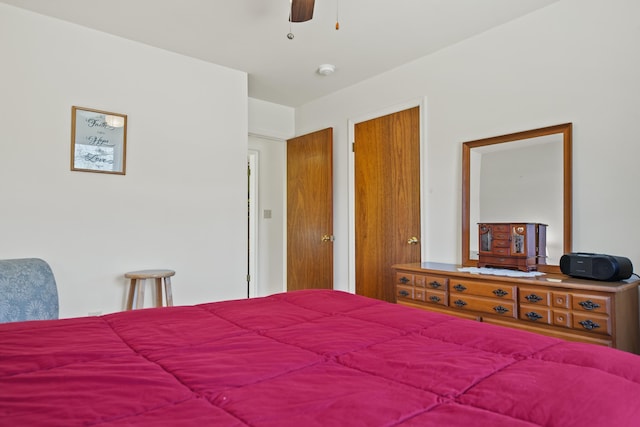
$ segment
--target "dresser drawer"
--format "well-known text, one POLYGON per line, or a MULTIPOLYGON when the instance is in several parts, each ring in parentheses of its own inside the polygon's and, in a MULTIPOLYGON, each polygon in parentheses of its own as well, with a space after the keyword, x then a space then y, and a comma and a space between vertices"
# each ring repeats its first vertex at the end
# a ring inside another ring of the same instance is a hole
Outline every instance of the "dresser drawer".
POLYGON ((450 307, 454 307, 459 309, 482 312, 507 317, 516 318, 516 304, 508 300, 504 301, 493 298, 487 298, 456 294, 450 294, 450 307))
POLYGON ((594 315, 589 313, 579 313, 573 312, 572 328, 578 330, 587 331, 600 334, 611 335, 611 323, 609 318, 605 316, 594 315))
POLYGON ((544 290, 536 288, 532 288, 521 286, 519 292, 519 300, 521 304, 533 304, 548 307, 551 305, 551 292, 547 290, 544 290))
POLYGON ((426 280, 425 287, 429 289, 436 290, 441 290, 443 291, 448 290, 449 279, 444 277, 427 275, 426 280))
POLYGON ((508 240, 494 240, 493 244, 494 248, 496 247, 509 248, 510 246, 510 241, 508 240))
POLYGON ((568 293, 564 292, 552 292, 551 297, 552 295, 552 306, 554 307, 570 309, 570 296, 568 293))
POLYGON ((413 290, 414 294, 413 295, 413 299, 417 301, 425 301, 426 293, 424 288, 418 287, 414 287, 413 290))
POLYGON ((498 232, 508 233, 510 230, 510 225, 508 224, 494 224, 492 228, 493 228, 493 231, 497 233, 498 232))
POLYGON ((424 275, 414 275, 413 278, 413 282, 414 286, 424 288, 425 286, 426 280, 426 276, 424 275))
POLYGON ((396 276, 395 284, 400 285, 402 285, 413 286, 414 282, 414 276, 415 275, 402 272, 398 272, 397 271, 396 276))
POLYGON ((490 297, 508 300, 515 300, 515 298, 517 287, 509 285, 489 283, 483 283, 471 281, 459 280, 452 280, 450 284, 450 294, 466 294, 480 296, 490 297))
POLYGON ((448 306, 448 293, 444 291, 428 290, 427 288, 425 295, 425 302, 444 306, 448 306))
POLYGON ((610 314, 610 297, 603 296, 587 295, 575 294, 572 295, 571 308, 577 312, 589 312, 605 314, 610 314))
POLYGON ((562 327, 571 328, 572 326, 572 314, 568 311, 553 309, 553 325, 562 327))
POLYGON ((552 310, 546 307, 538 306, 521 305, 519 318, 522 320, 538 323, 545 324, 553 324, 553 314, 552 310))
POLYGON ((397 285, 396 286, 396 298, 414 299, 414 290, 413 286, 397 285))
POLYGON ((494 243, 494 246, 492 252, 495 255, 499 257, 502 256, 506 256, 510 255, 510 249, 507 245, 507 247, 497 247, 494 243))
MULTIPOLYGON (((481 257, 479 261, 481 262, 483 266, 514 266, 518 263, 520 259, 525 260, 527 259, 517 255, 510 256, 509 254, 502 254, 499 256, 490 255, 486 255, 481 253, 480 256, 481 257)), ((495 251, 491 252, 495 254, 495 251)))

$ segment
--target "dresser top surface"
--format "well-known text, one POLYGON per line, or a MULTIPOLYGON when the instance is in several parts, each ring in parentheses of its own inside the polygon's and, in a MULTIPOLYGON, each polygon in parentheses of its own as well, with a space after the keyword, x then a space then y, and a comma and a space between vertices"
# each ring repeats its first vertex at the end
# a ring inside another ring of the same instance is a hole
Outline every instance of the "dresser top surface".
POLYGON ((464 272, 457 270, 464 267, 462 265, 432 262, 424 262, 420 263, 398 264, 392 266, 392 268, 412 271, 417 273, 430 274, 444 274, 465 279, 474 279, 489 280, 497 282, 515 282, 522 285, 533 285, 555 287, 573 289, 581 289, 605 292, 621 292, 633 287, 637 287, 640 283, 640 279, 633 277, 623 281, 610 282, 582 279, 555 273, 546 273, 542 275, 534 277, 516 277, 464 272))

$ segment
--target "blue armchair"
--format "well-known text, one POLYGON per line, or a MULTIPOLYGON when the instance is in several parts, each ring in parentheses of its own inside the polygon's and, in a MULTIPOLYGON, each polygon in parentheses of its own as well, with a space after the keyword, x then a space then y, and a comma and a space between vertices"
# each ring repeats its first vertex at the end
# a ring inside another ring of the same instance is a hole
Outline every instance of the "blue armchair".
POLYGON ((59 314, 59 305, 57 288, 53 273, 50 267, 45 261, 35 258, 23 259, 0 260, 0 323, 28 320, 57 319, 59 314))

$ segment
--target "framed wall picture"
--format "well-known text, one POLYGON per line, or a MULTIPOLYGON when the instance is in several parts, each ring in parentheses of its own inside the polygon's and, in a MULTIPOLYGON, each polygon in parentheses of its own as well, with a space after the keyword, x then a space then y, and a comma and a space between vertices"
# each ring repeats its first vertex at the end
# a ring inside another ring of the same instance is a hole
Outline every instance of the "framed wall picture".
POLYGON ((72 110, 71 151, 71 171, 79 171, 117 174, 124 175, 126 171, 126 145, 127 115, 74 106, 72 110))

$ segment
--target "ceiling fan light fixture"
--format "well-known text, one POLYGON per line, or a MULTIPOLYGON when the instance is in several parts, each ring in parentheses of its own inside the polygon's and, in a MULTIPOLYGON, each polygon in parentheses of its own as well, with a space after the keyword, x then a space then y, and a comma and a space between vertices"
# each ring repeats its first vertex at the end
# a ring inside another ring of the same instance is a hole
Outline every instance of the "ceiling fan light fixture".
POLYGON ((324 76, 327 76, 331 74, 335 71, 335 65, 329 64, 320 64, 317 70, 317 73, 324 76))

